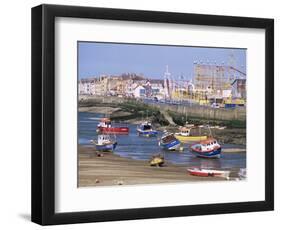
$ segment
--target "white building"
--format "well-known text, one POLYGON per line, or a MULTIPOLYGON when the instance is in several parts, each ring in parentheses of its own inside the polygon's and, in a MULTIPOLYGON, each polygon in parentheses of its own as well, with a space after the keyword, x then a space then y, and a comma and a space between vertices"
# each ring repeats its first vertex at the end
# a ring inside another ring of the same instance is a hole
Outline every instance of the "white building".
POLYGON ((108 92, 108 81, 109 83, 108 77, 102 76, 104 77, 96 78, 81 79, 78 84, 78 90, 80 95, 106 95, 108 92))
POLYGON ((90 95, 91 93, 91 87, 92 89, 91 85, 92 85, 90 81, 80 80, 78 85, 79 95, 90 95))
POLYGON ((146 91, 144 87, 140 85, 136 86, 133 90, 133 94, 135 98, 137 98, 144 97, 146 95, 146 91))
POLYGON ((158 95, 160 94, 164 96, 165 92, 164 93, 164 88, 162 83, 151 83, 152 95, 155 96, 153 95, 158 95))
POLYGON ((130 79, 130 80, 127 81, 125 87, 126 96, 131 97, 134 95, 134 90, 137 86, 136 82, 135 84, 134 81, 130 79))

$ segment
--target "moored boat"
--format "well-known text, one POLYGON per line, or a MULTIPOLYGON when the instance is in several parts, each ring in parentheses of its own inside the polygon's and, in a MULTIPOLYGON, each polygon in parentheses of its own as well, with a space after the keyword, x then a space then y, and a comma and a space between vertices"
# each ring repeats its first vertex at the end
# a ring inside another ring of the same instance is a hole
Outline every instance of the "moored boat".
POLYGON ((198 157, 209 158, 219 158, 221 154, 221 147, 215 138, 209 138, 208 139, 200 141, 199 143, 192 145, 191 146, 191 152, 198 157))
POLYGON ((190 135, 191 128, 183 127, 182 128, 181 126, 180 131, 181 132, 175 133, 175 137, 180 141, 184 143, 189 142, 194 142, 198 141, 205 140, 209 137, 205 135, 197 135, 199 136, 190 135))
POLYGON ((151 123, 146 121, 146 122, 141 123, 137 128, 138 135, 143 136, 149 137, 154 136, 155 136, 159 133, 154 129, 153 128, 151 123))
POLYGON ((171 151, 175 150, 179 150, 181 146, 181 142, 177 139, 175 137, 173 133, 164 133, 164 134, 161 138, 159 142, 159 146, 166 150, 170 150, 171 151))
POLYGON ((228 179, 230 174, 230 171, 222 170, 203 169, 195 168, 190 168, 192 169, 187 169, 187 171, 190 175, 204 177, 222 177, 228 179))
POLYGON ((116 140, 112 139, 109 135, 98 135, 98 137, 97 141, 94 140, 92 141, 95 146, 96 150, 101 151, 112 151, 116 148, 117 144, 116 140))
POLYGON ((152 156, 152 157, 149 163, 150 163, 150 166, 155 166, 159 167, 163 166, 164 162, 164 156, 163 156, 159 154, 157 155, 152 156))
POLYGON ((112 126, 111 120, 108 118, 102 118, 97 126, 97 132, 105 134, 128 134, 129 132, 129 127, 123 126, 118 127, 116 126, 112 126))

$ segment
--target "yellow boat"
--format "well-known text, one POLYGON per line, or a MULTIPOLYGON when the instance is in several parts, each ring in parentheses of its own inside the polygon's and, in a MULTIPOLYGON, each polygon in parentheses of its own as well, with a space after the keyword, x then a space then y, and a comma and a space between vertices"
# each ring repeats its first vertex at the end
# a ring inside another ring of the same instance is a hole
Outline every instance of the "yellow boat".
POLYGON ((164 162, 164 157, 160 155, 155 155, 155 157, 154 155, 150 161, 150 166, 161 166, 159 167, 163 166, 164 162))
POLYGON ((195 142, 205 140, 209 137, 207 135, 203 135, 195 136, 190 135, 190 128, 185 127, 181 127, 179 133, 175 133, 174 135, 176 139, 177 139, 181 142, 185 143, 186 142, 195 142))
POLYGON ((179 133, 178 133, 174 135, 179 141, 184 142, 195 142, 203 140, 205 140, 209 137, 207 136, 184 136, 179 133))

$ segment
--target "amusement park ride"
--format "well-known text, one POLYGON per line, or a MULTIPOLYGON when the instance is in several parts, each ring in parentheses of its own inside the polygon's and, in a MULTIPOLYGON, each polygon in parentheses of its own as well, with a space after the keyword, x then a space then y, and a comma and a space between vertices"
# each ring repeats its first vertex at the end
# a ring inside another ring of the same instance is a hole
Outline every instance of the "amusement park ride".
MULTIPOLYGON (((166 99, 170 99, 179 100, 190 99, 202 102, 209 103, 210 99, 219 98, 224 99, 228 101, 232 101, 232 96, 231 92, 233 89, 233 84, 237 79, 242 80, 246 83, 246 74, 243 70, 243 65, 240 70, 236 65, 236 62, 233 54, 230 54, 228 64, 223 63, 219 64, 212 62, 194 61, 193 66, 193 75, 192 80, 188 80, 181 76, 176 80, 169 71, 168 66, 166 66, 166 70, 164 74, 164 93, 166 99)), ((245 98, 239 98, 239 103, 244 104, 245 102, 245 98)))

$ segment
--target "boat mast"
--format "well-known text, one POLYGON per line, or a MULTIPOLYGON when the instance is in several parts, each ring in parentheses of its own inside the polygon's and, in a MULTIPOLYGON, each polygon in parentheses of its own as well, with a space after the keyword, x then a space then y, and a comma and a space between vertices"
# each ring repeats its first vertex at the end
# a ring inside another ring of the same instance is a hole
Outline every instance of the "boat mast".
POLYGON ((212 138, 212 134, 210 126, 208 125, 209 132, 211 135, 212 138))

